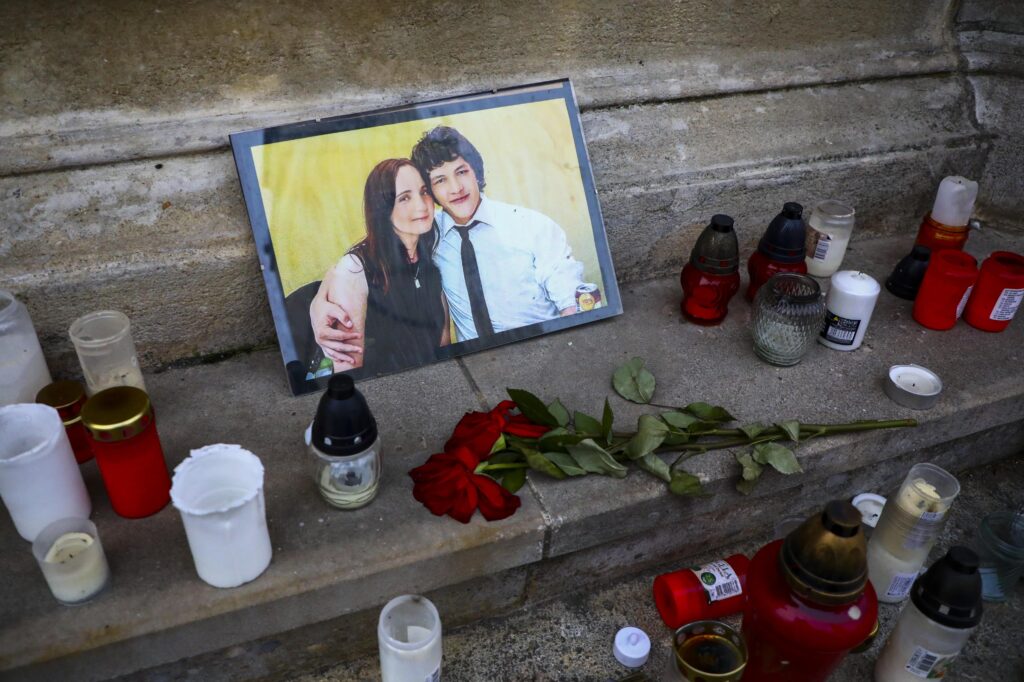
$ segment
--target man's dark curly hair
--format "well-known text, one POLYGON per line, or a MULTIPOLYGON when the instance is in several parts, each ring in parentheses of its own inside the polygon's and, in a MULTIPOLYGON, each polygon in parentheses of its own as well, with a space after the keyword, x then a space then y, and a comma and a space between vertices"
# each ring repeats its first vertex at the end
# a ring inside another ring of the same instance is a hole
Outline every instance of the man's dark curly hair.
POLYGON ((430 179, 430 171, 447 162, 453 161, 460 156, 467 161, 474 171, 481 191, 485 188, 484 164, 479 152, 463 135, 453 128, 445 126, 438 126, 424 134, 413 148, 410 158, 422 175, 425 185, 432 191, 430 179))

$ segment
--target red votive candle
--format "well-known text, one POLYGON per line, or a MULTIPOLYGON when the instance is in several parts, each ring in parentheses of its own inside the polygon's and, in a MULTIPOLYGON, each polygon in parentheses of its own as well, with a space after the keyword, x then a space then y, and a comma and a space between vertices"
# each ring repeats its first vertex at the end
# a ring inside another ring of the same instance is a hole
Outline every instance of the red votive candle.
POLYGON ((947 330, 952 328, 962 313, 970 295, 971 289, 978 277, 977 262, 975 258, 963 251, 944 249, 933 253, 913 307, 913 316, 916 321, 927 328, 937 330, 947 330))
POLYGON ((694 569, 686 569, 656 576, 653 587, 653 594, 656 606, 663 620, 668 627, 675 629, 687 623, 699 620, 714 620, 743 610, 746 599, 745 591, 749 560, 745 555, 737 554, 694 569))
POLYGON ((123 517, 140 518, 154 514, 168 504, 171 484, 150 401, 145 391, 131 386, 119 386, 100 391, 87 400, 82 410, 82 419, 91 436, 92 448, 114 511, 123 517))
POLYGON ((37 393, 36 402, 54 407, 58 412, 62 421, 76 459, 79 464, 89 461, 93 456, 88 433, 82 422, 80 414, 86 400, 85 388, 77 381, 57 381, 46 386, 37 393))
POLYGON ((719 324, 728 313, 728 303, 740 287, 738 242, 734 227, 734 220, 729 216, 717 213, 700 235, 691 253, 689 262, 683 268, 680 277, 683 294, 681 309, 685 317, 694 323, 707 326, 719 324))
POLYGON ((990 332, 1001 332, 1009 325, 1024 298, 1024 256, 1009 251, 995 251, 983 262, 978 280, 971 295, 964 313, 964 319, 973 327, 990 332))

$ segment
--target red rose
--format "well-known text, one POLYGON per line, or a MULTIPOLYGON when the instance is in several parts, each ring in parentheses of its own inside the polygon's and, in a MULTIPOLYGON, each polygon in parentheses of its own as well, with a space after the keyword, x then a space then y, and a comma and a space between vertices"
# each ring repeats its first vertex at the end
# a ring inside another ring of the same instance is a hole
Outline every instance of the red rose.
POLYGON ((445 452, 450 452, 455 448, 461 446, 468 448, 470 452, 477 456, 478 461, 486 459, 508 420, 508 414, 516 405, 511 401, 503 401, 489 412, 470 412, 464 415, 455 428, 452 436, 445 444, 444 448, 445 452))
POLYGON ((539 438, 549 431, 550 427, 545 426, 532 423, 524 416, 520 414, 511 417, 503 429, 504 433, 525 438, 539 438))
POLYGON ((479 461, 478 455, 463 446, 456 446, 449 451, 432 455, 425 464, 415 468, 408 473, 414 481, 413 496, 437 516, 446 514, 463 523, 468 523, 477 508, 488 521, 500 520, 512 515, 521 504, 520 499, 506 490, 491 478, 473 472, 479 461))

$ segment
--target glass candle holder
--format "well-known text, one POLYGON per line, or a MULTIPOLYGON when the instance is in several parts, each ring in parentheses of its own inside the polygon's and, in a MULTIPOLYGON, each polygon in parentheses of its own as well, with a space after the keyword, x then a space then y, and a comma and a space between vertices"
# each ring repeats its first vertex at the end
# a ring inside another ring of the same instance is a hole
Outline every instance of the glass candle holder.
POLYGON ((33 554, 54 597, 64 605, 73 605, 88 601, 100 593, 109 584, 110 570, 95 525, 86 518, 67 518, 55 521, 40 532, 33 543, 33 554))
POLYGON ((442 656, 442 627, 438 611, 432 602, 424 597, 416 595, 403 595, 390 600, 381 611, 378 623, 378 639, 382 682, 406 682, 411 680, 435 682, 440 679, 442 656))
POLYGON ((26 307, 8 291, 0 290, 0 406, 31 402, 38 391, 52 382, 35 330, 26 307))
POLYGON ((810 275, 818 277, 830 277, 839 270, 854 227, 855 209, 850 206, 836 200, 826 200, 817 204, 813 209, 807 222, 806 243, 806 258, 807 271, 810 275))
POLYGON ((35 402, 48 405, 56 409, 62 420, 77 461, 81 464, 92 459, 93 455, 88 433, 81 420, 81 411, 86 399, 85 390, 79 382, 73 381, 57 381, 43 388, 36 396, 35 402))
POLYGON ((954 326, 964 310, 978 276, 977 263, 974 257, 962 251, 945 249, 937 252, 933 252, 913 307, 913 317, 918 323, 927 328, 942 331, 950 329, 954 326))
POLYGON ((868 545, 867 554, 869 578, 876 589, 879 602, 896 603, 906 598, 928 554, 942 530, 948 517, 948 511, 961 488, 956 478, 942 468, 929 463, 920 463, 912 467, 896 495, 888 498, 868 545))
POLYGON ((991 332, 1000 332, 1006 329, 1017 312, 1024 297, 1024 256, 1009 251, 995 251, 983 262, 978 280, 968 301, 964 314, 965 321, 975 328, 991 332))
POLYGON ((714 620, 699 620, 680 627, 675 633, 673 647, 678 670, 689 682, 737 682, 742 678, 747 664, 748 656, 747 646, 741 634, 725 623, 714 620))
POLYGON ((780 213, 771 222, 759 242, 758 248, 750 257, 747 264, 749 280, 745 295, 748 301, 753 301, 758 290, 775 274, 790 272, 802 274, 808 272, 805 260, 806 250, 806 224, 802 217, 803 207, 795 202, 787 202, 780 213))
POLYGON ((683 292, 681 310, 685 317, 694 323, 707 326, 719 324, 726 317, 729 301, 740 287, 738 242, 732 217, 722 214, 717 214, 712 217, 710 224, 703 230, 691 252, 690 259, 681 272, 680 281, 683 292))
POLYGON ((175 470, 171 494, 174 505, 180 512, 197 572, 201 579, 214 587, 225 588, 235 587, 255 579, 262 574, 271 561, 272 551, 266 519, 263 489, 264 469, 258 457, 237 445, 217 444, 194 450, 175 470))
POLYGON ((145 386, 131 335, 130 322, 127 316, 120 312, 110 310, 90 313, 75 320, 69 328, 69 335, 77 353, 86 383, 89 396, 114 386, 132 386, 145 391, 145 386))
POLYGON ((754 349, 756 354, 768 363, 779 366, 790 366, 799 363, 813 343, 822 326, 825 313, 825 303, 818 284, 808 275, 786 273, 773 276, 758 292, 754 302, 753 325, 754 349))
POLYGON ((57 411, 50 406, 29 403, 0 407, 0 494, 20 535, 30 542, 48 525, 54 521, 69 517, 87 518, 91 512, 91 503, 61 419, 57 411))
POLYGON ((983 518, 974 545, 980 559, 980 571, 982 579, 982 595, 984 600, 999 602, 1005 601, 1024 573, 1024 538, 1020 529, 1014 529, 1014 523, 1021 523, 1013 511, 998 511, 990 514, 983 518))
POLYGON ((92 448, 112 506, 115 512, 126 518, 141 518, 156 513, 169 502, 171 482, 157 430, 154 415, 148 395, 140 389, 127 386, 104 389, 88 399, 81 413, 84 424, 90 433, 92 448))
POLYGON ((363 451, 357 454, 345 456, 330 455, 320 451, 313 444, 308 448, 314 457, 314 480, 323 499, 336 508, 345 509, 356 509, 370 503, 377 494, 381 475, 380 438, 378 437, 363 451))

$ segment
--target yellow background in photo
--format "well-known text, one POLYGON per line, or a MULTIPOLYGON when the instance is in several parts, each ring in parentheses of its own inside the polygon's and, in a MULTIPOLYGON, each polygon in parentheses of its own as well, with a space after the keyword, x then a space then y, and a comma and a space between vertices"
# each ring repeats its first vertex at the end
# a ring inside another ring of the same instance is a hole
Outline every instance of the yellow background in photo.
POLYGON ((318 280, 366 233, 361 201, 366 178, 374 165, 387 158, 409 158, 412 148, 424 133, 440 124, 456 128, 479 150, 484 162, 487 197, 539 211, 555 220, 565 231, 575 257, 584 264, 584 280, 603 287, 585 194, 565 103, 557 99, 328 134, 252 147, 252 154, 285 296, 307 283, 318 280))

